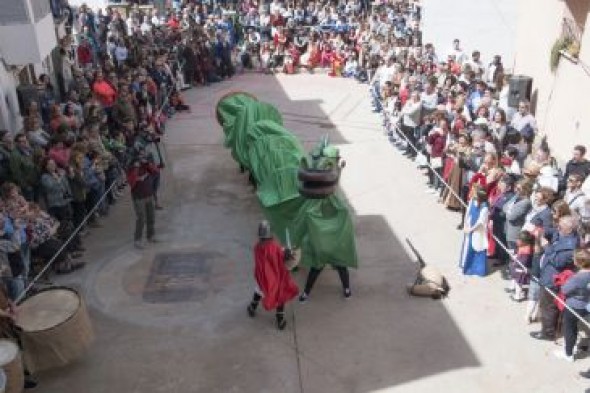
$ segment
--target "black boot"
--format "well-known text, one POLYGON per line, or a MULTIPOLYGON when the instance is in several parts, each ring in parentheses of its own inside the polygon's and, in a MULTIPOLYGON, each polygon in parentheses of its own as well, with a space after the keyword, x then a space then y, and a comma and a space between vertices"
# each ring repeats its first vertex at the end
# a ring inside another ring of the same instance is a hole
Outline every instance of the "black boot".
POLYGON ((284 317, 284 312, 277 312, 276 316, 276 320, 277 328, 280 330, 284 330, 284 327, 285 329, 287 323, 284 317))
POLYGON ((36 387, 37 386, 37 382, 33 380, 28 377, 24 382, 24 389, 32 389, 36 387))
POLYGON ((248 314, 251 318, 255 317, 258 304, 261 298, 261 296, 255 293, 251 302, 247 308, 248 314))
POLYGON ((36 387, 37 385, 37 383, 32 377, 28 370, 25 369, 24 372, 24 389, 32 389, 36 387))
POLYGON ((256 304, 255 306, 252 302, 247 308, 248 314, 251 318, 255 317, 256 313, 256 304))

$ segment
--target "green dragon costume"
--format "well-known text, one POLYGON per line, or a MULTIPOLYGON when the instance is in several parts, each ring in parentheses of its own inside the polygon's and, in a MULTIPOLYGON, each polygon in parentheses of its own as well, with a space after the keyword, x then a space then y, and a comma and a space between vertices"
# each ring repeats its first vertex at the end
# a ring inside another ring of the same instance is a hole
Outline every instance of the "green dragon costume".
POLYGON ((217 119, 225 134, 225 146, 230 149, 232 156, 241 166, 249 171, 257 186, 257 196, 266 217, 270 222, 275 235, 285 245, 288 230, 292 247, 301 249, 301 265, 308 267, 322 267, 327 264, 356 268, 358 263, 353 224, 347 206, 337 195, 333 194, 321 199, 307 199, 300 194, 300 183, 298 179, 298 172, 302 166, 317 169, 336 168, 339 158, 338 149, 328 144, 326 137, 308 158, 299 140, 283 126, 282 117, 276 108, 269 104, 261 102, 248 93, 232 93, 221 98, 217 105, 217 119))

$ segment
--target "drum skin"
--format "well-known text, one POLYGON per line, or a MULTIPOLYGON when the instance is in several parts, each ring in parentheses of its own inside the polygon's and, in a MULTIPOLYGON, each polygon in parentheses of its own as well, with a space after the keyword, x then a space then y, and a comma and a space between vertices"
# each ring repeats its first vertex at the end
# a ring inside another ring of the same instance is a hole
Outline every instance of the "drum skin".
POLYGON ((31 373, 59 367, 69 364, 83 355, 94 340, 93 330, 83 298, 73 289, 65 287, 53 287, 38 292, 23 300, 19 307, 19 315, 16 322, 21 328, 24 362, 31 373), (64 305, 66 298, 70 304, 73 298, 74 307, 69 306, 64 311, 64 305))

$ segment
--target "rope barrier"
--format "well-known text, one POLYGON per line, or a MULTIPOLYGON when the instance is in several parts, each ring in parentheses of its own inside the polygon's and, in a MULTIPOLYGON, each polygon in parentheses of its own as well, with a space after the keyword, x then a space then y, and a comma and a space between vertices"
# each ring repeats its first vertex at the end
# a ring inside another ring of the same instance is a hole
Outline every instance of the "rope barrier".
MULTIPOLYGON (((59 249, 50 259, 41 270, 30 282, 27 286, 15 300, 17 304, 29 293, 34 286, 53 264, 58 257, 82 229, 86 223, 94 214, 104 200, 117 184, 118 177, 102 195, 90 211, 86 215, 80 224, 74 230, 67 240, 62 245, 59 249)), ((171 94, 175 87, 176 79, 173 79, 173 86, 167 91, 163 102, 159 109, 156 112, 157 116, 160 115, 165 105, 167 104, 171 94)), ((179 62, 179 73, 183 63, 179 62)))
POLYGON ((37 282, 46 272, 53 264, 57 258, 66 248, 69 244, 76 236, 81 230, 89 219, 93 216, 96 211, 107 196, 117 184, 116 179, 107 190, 103 194, 99 199, 92 209, 88 212, 80 224, 75 229, 70 236, 62 245, 59 249, 46 264, 37 275, 33 278, 29 284, 17 298, 14 302, 18 304, 28 293, 34 286, 37 282))
MULTIPOLYGON (((590 322, 583 317, 572 308, 553 291, 542 284, 539 279, 530 273, 530 270, 519 261, 516 256, 502 241, 492 234, 493 238, 500 247, 506 252, 510 259, 520 266, 525 272, 529 273, 531 278, 543 289, 547 291, 556 301, 569 311, 590 330, 590 322)), ((452 188, 438 172, 431 166, 430 162, 425 163, 432 172, 442 183, 449 192, 453 194, 466 210, 468 206, 463 200, 452 188)), ((398 124, 392 124, 397 132, 416 153, 421 153, 419 149, 410 141, 402 131, 398 124)), ((387 117, 385 121, 389 121, 387 117)))

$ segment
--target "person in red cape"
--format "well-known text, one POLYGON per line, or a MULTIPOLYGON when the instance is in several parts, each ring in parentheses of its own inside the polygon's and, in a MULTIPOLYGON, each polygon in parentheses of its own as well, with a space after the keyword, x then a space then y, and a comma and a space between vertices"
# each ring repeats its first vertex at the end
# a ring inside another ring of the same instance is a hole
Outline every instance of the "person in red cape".
POLYGON ((272 236, 269 223, 267 221, 263 221, 259 224, 258 233, 259 240, 254 247, 254 252, 255 266, 254 273, 257 286, 251 302, 247 309, 249 316, 254 317, 260 300, 262 300, 263 307, 267 310, 276 310, 276 322, 278 330, 283 330, 286 326, 284 307, 285 303, 294 298, 298 293, 298 289, 297 285, 291 276, 284 262, 290 259, 293 255, 291 250, 283 248, 272 236))

